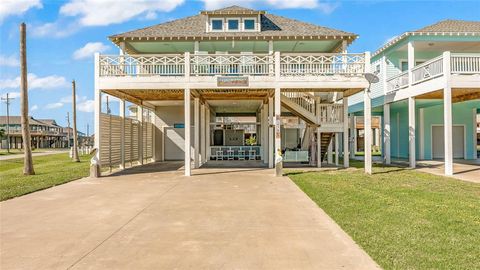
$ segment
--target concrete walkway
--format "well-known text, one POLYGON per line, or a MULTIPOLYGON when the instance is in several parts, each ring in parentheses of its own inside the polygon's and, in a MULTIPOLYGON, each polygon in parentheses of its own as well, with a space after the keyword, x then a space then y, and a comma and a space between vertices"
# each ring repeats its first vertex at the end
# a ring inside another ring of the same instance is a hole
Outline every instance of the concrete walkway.
MULTIPOLYGON (((452 177, 460 180, 477 183, 480 183, 480 159, 475 160, 454 160, 453 167, 454 173, 452 177)), ((425 172, 430 173, 437 175, 444 175, 444 171, 445 169, 443 161, 433 160, 427 161, 418 161, 418 170, 425 172)))
MULTIPOLYGON (((67 153, 70 151, 66 150, 47 150, 43 151, 43 150, 40 152, 33 152, 32 155, 34 157, 39 156, 43 156, 62 153, 67 153)), ((23 153, 17 153, 19 154, 1 155, 0 157, 0 161, 9 160, 14 159, 23 158, 23 153)))
POLYGON ((374 269, 379 268, 372 259, 287 177, 276 178, 272 176, 273 171, 266 169, 216 169, 212 168, 196 170, 191 178, 184 177, 179 164, 153 164, 128 170, 124 173, 98 179, 83 179, 7 201, 1 202, 1 269, 245 269, 374 269), (158 168, 167 168, 174 171, 157 172, 158 168))

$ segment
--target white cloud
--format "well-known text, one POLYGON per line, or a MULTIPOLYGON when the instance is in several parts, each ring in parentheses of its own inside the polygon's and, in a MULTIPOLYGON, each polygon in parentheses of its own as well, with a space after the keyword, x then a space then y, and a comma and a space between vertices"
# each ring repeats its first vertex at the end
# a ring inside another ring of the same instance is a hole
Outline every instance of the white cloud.
MULTIPOLYGON (((52 89, 64 87, 69 86, 65 78, 61 76, 56 75, 52 75, 44 77, 39 77, 33 73, 29 73, 27 77, 28 77, 28 90, 37 89, 52 89)), ((20 88, 20 76, 13 79, 6 79, 0 80, 0 88, 9 89, 16 89, 20 88)))
POLYGON ((31 105, 30 111, 32 112, 38 110, 39 107, 37 105, 33 105, 32 107, 31 105))
POLYGON ((1 1, 0 10, 0 23, 7 17, 13 15, 20 15, 24 13, 31 8, 42 8, 42 5, 40 0, 3 0, 1 1))
POLYGON ((100 53, 105 51, 109 49, 109 46, 106 45, 100 42, 90 42, 86 44, 81 48, 77 49, 73 54, 73 58, 79 60, 79 59, 92 58, 95 52, 99 52, 100 53))
POLYGON ((57 103, 51 103, 46 105, 45 108, 46 109, 54 109, 62 107, 64 104, 60 102, 55 102, 57 103))
POLYGON ((203 0, 205 7, 205 9, 209 10, 221 8, 233 5, 249 6, 258 5, 266 5, 272 7, 276 9, 293 9, 297 8, 310 9, 318 9, 325 14, 329 14, 333 12, 339 5, 338 3, 326 2, 322 2, 318 0, 203 0))
POLYGON ((18 58, 14 55, 7 56, 5 55, 0 55, 0 66, 15 67, 21 66, 18 58))
MULTIPOLYGON (((66 96, 60 99, 59 102, 64 103, 72 103, 72 96, 70 95, 71 96, 66 96)), ((87 98, 86 96, 82 96, 76 95, 76 103, 82 102, 88 99, 87 98)))
POLYGON ((49 37, 60 38, 68 36, 76 32, 80 29, 80 26, 76 23, 69 22, 65 20, 58 20, 54 22, 45 23, 40 25, 30 25, 31 30, 28 32, 34 37, 43 37, 47 36, 49 37))
POLYGON ((151 12, 170 12, 178 6, 182 4, 185 0, 166 0, 160 1, 142 0, 128 1, 106 0, 101 1, 95 0, 71 0, 60 8, 60 14, 66 16, 72 16, 79 17, 79 24, 85 26, 103 26, 127 21, 137 16, 151 12))
POLYGON ((77 104, 77 108, 79 111, 86 112, 94 112, 94 100, 86 100, 77 104))

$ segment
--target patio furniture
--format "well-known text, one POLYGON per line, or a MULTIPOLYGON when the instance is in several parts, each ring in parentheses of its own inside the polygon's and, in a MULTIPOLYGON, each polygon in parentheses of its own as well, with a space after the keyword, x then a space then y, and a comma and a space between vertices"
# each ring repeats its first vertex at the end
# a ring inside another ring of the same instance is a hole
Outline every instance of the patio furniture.
POLYGON ((227 149, 227 154, 228 160, 234 160, 234 150, 229 149, 228 151, 227 149))
POLYGON ((216 160, 223 160, 223 151, 219 150, 221 151, 216 151, 216 160))
POLYGON ((241 160, 245 160, 245 150, 239 150, 238 153, 238 159, 241 160))
POLYGON ((256 160, 256 151, 254 150, 249 150, 249 160, 256 160))

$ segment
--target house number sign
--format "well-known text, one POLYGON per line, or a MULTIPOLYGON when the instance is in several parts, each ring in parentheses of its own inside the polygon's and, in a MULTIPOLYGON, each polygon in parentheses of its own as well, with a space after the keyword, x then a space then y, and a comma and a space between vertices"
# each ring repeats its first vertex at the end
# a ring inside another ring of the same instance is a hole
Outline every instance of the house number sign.
POLYGON ((217 78, 217 86, 220 87, 245 87, 249 86, 249 81, 248 77, 244 76, 220 76, 218 77, 217 78))

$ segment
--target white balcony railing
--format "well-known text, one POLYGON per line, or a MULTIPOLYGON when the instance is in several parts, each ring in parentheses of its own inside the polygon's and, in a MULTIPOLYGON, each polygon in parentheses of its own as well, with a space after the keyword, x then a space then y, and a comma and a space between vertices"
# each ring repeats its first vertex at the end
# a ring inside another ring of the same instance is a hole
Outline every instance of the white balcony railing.
POLYGON ((343 104, 319 104, 319 124, 338 124, 343 123, 343 118, 344 114, 343 109, 343 104))
POLYGON ((387 80, 387 92, 391 92, 396 91, 402 88, 404 88, 408 86, 408 71, 406 71, 392 77, 387 80))
POLYGON ((317 75, 324 75, 345 74, 360 75, 364 73, 365 67, 365 54, 282 54, 280 58, 280 76, 294 76, 317 75))
POLYGON ((387 81, 386 91, 390 93, 409 86, 418 84, 443 76, 445 72, 453 74, 466 75, 480 74, 480 54, 449 53, 447 52, 440 56, 432 59, 412 68, 411 70, 412 76, 412 81, 409 83, 409 72, 405 71, 390 78, 387 81), (451 64, 445 63, 445 56, 450 63, 451 64), (448 55, 450 56, 448 60, 448 55))
POLYGON ((351 75, 362 76, 365 70, 365 54, 279 54, 240 54, 200 54, 152 55, 99 55, 99 76, 104 77, 133 76, 185 76, 186 66, 187 65, 191 76, 241 75, 256 76, 275 76, 278 72, 280 76, 303 76, 351 75))
POLYGON ((452 54, 451 59, 451 72, 455 74, 480 74, 480 54, 452 54))
POLYGON ((412 77, 413 75, 412 81, 413 79, 412 84, 417 84, 422 82, 428 80, 435 78, 442 75, 443 73, 443 56, 439 56, 414 67, 412 70, 412 77))

